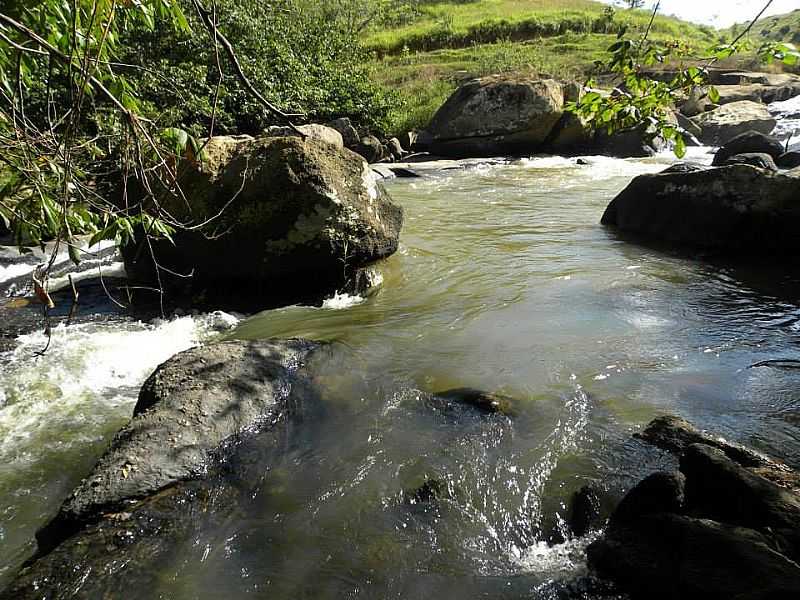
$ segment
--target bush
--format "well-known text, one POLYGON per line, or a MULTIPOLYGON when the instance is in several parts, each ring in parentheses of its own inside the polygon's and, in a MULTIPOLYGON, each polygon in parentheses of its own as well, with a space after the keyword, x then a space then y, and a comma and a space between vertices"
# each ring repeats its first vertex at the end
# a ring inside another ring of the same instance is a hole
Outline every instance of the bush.
MULTIPOLYGON (((306 121, 325 121, 344 115, 363 128, 382 132, 386 127, 388 115, 397 102, 394 96, 372 82, 363 51, 351 31, 323 19, 312 3, 290 0, 279 3, 266 3, 259 0, 217 0, 219 27, 236 49, 243 69, 258 90, 272 102, 290 113, 303 113, 306 121)), ((165 127, 179 127, 200 135, 207 130, 214 115, 216 133, 257 133, 275 122, 274 118, 240 85, 221 50, 219 58, 225 73, 218 91, 218 107, 214 114, 214 100, 219 79, 216 54, 188 2, 181 0, 195 35, 181 35, 165 24, 152 31, 136 28, 127 31, 122 44, 125 50, 121 61, 140 66, 129 74, 132 85, 159 124, 165 127)))

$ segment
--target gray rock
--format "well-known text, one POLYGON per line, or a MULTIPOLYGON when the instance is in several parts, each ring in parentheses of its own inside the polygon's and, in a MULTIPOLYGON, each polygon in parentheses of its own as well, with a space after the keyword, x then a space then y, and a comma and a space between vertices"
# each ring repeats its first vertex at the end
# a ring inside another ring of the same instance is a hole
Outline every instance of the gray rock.
POLYGON ((680 113, 675 113, 676 120, 678 125, 686 131, 691 137, 684 135, 687 140, 687 145, 700 145, 699 139, 702 137, 702 128, 689 118, 680 113))
POLYGON ((724 105, 712 111, 701 114, 693 118, 694 123, 702 128, 701 141, 709 145, 722 146, 737 136, 751 130, 769 134, 773 131, 777 123, 764 105, 750 101, 739 101, 724 105))
POLYGON ((372 164, 377 163, 383 160, 387 157, 384 147, 380 140, 374 136, 366 136, 354 147, 354 151, 363 157, 368 163, 372 164))
POLYGON ((720 148, 716 153, 712 165, 719 166, 723 164, 730 158, 738 154, 759 153, 764 153, 769 155, 773 159, 777 159, 784 151, 783 143, 775 137, 756 131, 747 131, 733 138, 720 148))
POLYGON ((681 452, 680 473, 655 473, 633 488, 613 513, 605 534, 588 548, 589 565, 598 575, 612 580, 635 600, 654 599, 658 600, 753 599, 792 598, 800 594, 800 495, 773 480, 785 481, 787 469, 771 460, 698 430, 684 420, 673 417, 662 417, 650 424, 640 437, 673 452, 681 452), (706 439, 716 447, 693 441, 706 439), (773 481, 761 475, 770 472, 773 481))
POLYGON ((721 450, 730 458, 740 464, 751 467, 777 466, 767 458, 743 446, 729 442, 717 436, 701 431, 684 419, 676 416, 663 416, 655 419, 640 433, 634 436, 655 446, 675 454, 680 455, 693 444, 701 444, 721 450))
POLYGON ((488 392, 472 388, 458 388, 436 393, 435 396, 449 402, 454 402, 473 407, 481 411, 494 414, 495 413, 510 416, 514 414, 514 402, 513 398, 501 394, 488 392))
POLYGON ((574 494, 572 499, 568 524, 570 532, 576 537, 581 537, 594 530, 598 529, 603 525, 601 517, 601 504, 600 493, 592 486, 584 486, 574 494))
POLYGON ((495 76, 470 81, 460 87, 436 113, 427 129, 433 138, 431 153, 458 158, 523 153, 533 153, 540 149, 563 114, 564 97, 561 85, 553 80, 532 80, 495 76))
POLYGON ((225 342, 186 351, 175 356, 156 369, 143 386, 130 423, 115 436, 110 448, 62 506, 55 518, 36 534, 40 552, 46 553, 73 533, 107 513, 123 511, 129 503, 148 497, 175 483, 203 476, 223 443, 247 431, 253 431, 288 409, 287 402, 298 371, 316 344, 301 340, 258 342, 225 342))
POLYGON ((346 117, 327 122, 326 126, 337 131, 341 136, 345 147, 352 149, 360 142, 360 138, 355 128, 352 124, 350 119, 346 117))
MULTIPOLYGON (((218 143, 216 137, 207 147, 209 159, 186 168, 180 182, 188 202, 165 193, 160 199, 161 206, 180 222, 208 222, 203 230, 175 232, 174 245, 165 240, 152 245, 159 264, 173 272, 194 274, 187 279, 160 272, 160 281, 174 296, 192 299, 202 295, 217 308, 254 309, 317 300, 344 286, 353 272, 396 251, 402 222, 402 209, 395 205, 361 158, 354 153, 316 140, 285 137, 218 143)), ((125 268, 133 279, 152 285, 158 282, 149 248, 140 244, 124 247, 125 268)))
POLYGON ((776 159, 776 163, 779 168, 786 169, 792 169, 800 167, 800 151, 794 150, 782 154, 776 159))
POLYGON ((743 153, 741 154, 737 154, 725 160, 723 165, 734 165, 739 164, 748 165, 769 171, 777 172, 778 168, 770 155, 765 153, 743 153))
MULTIPOLYGON (((343 136, 337 130, 325 125, 315 124, 297 126, 298 130, 309 139, 320 141, 331 145, 339 149, 344 148, 343 136)), ((300 137, 297 131, 287 126, 273 126, 268 128, 264 132, 264 136, 269 137, 278 137, 293 136, 300 137)))
POLYGON ((403 148, 399 139, 397 138, 392 138, 387 141, 387 145, 393 158, 396 160, 402 159, 407 153, 403 148))
MULTIPOLYGON (((788 490, 735 462, 721 450, 702 444, 693 444, 686 449, 680 460, 680 469, 686 477, 685 500, 688 509, 692 512, 717 521, 760 530, 794 530, 800 526, 800 497, 788 490)), ((795 552, 791 552, 792 558, 800 558, 795 552)))
POLYGON ((680 106, 680 112, 687 117, 693 117, 718 107, 710 99, 708 95, 708 88, 704 86, 696 86, 690 91, 688 99, 680 106))
POLYGON ((775 550, 773 540, 758 531, 672 513, 656 513, 639 518, 635 523, 612 530, 588 548, 589 565, 600 576, 611 579, 634 600, 774 600, 800 597, 800 568, 794 561, 775 550))
POLYGON ((800 238, 797 233, 800 222, 800 205, 797 201, 797 193, 800 186, 800 172, 772 173, 743 164, 686 173, 661 173, 636 177, 610 204, 603 215, 602 224, 616 227, 619 231, 635 234, 643 241, 657 241, 697 248, 706 248, 729 254, 771 254, 792 255, 800 253, 800 238))

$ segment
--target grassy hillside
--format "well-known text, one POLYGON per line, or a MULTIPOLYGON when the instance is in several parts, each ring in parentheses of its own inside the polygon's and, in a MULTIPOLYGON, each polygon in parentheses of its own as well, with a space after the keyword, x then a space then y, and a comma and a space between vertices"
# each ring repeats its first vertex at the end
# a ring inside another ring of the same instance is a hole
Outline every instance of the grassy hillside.
MULTIPOLYGON (((462 80, 487 74, 512 72, 581 79, 590 71, 596 61, 606 58, 606 50, 624 27, 632 36, 645 31, 651 15, 646 11, 612 10, 605 4, 587 0, 442 0, 422 5, 419 16, 412 22, 396 28, 367 32, 365 43, 374 53, 375 77, 386 86, 399 91, 404 101, 393 120, 396 132, 425 126, 436 110, 462 80)), ((688 49, 705 49, 717 41, 720 34, 711 28, 692 24, 669 17, 657 17, 651 34, 654 39, 678 41, 688 49)))
MULTIPOLYGON (((770 17, 765 18, 757 23, 753 30, 753 34, 763 39, 779 42, 788 42, 800 45, 800 9, 787 14, 770 17)), ((744 25, 738 25, 739 29, 744 25)), ((732 32, 736 31, 735 27, 732 32)))

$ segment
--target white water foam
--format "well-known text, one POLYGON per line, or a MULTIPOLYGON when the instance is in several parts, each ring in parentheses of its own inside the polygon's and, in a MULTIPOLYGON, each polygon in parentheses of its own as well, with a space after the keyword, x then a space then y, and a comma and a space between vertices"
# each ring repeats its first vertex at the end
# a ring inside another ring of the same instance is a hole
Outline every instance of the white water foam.
POLYGON ((580 574, 587 571, 586 562, 586 550, 591 543, 597 539, 600 533, 595 533, 582 537, 573 539, 559 545, 550 545, 545 542, 539 542, 524 550, 519 557, 511 557, 521 572, 539 574, 550 578, 557 579, 561 576, 574 577, 576 573, 580 574))
POLYGON ((772 103, 768 107, 771 114, 776 118, 778 122, 773 134, 782 140, 791 139, 796 142, 800 136, 800 95, 785 101, 772 103))
POLYGON ((352 295, 345 293, 337 293, 333 296, 323 301, 322 308, 327 309, 340 310, 349 308, 361 304, 366 301, 366 298, 358 295, 352 295))
POLYGON ((215 313, 200 317, 183 317, 151 324, 135 323, 93 323, 54 327, 49 351, 42 356, 35 356, 48 343, 45 335, 39 332, 19 337, 18 346, 7 356, 0 380, 0 461, 7 466, 20 460, 24 463, 35 462, 39 446, 62 443, 50 437, 62 424, 71 429, 86 427, 80 434, 87 439, 95 439, 103 430, 106 418, 132 409, 140 385, 157 366, 175 354, 198 344, 219 330, 221 320, 228 327, 237 320, 228 314, 225 319, 215 313))

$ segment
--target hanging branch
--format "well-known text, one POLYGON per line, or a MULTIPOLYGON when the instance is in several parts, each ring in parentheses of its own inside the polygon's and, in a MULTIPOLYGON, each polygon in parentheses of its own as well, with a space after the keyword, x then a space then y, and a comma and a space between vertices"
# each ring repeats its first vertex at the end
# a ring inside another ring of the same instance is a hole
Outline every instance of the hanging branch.
POLYGON ((295 117, 303 117, 304 115, 286 113, 270 102, 256 89, 244 72, 231 42, 220 32, 214 19, 209 11, 205 9, 199 0, 192 0, 193 6, 215 44, 219 43, 225 51, 233 67, 237 78, 250 94, 255 98, 270 112, 281 119, 296 133, 303 138, 307 136, 295 126, 291 119, 295 117))

